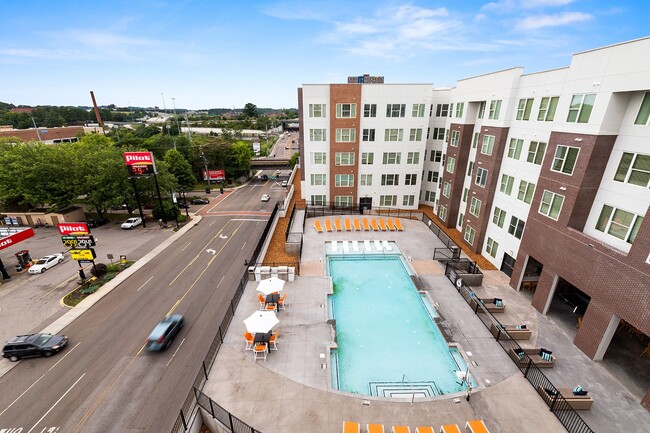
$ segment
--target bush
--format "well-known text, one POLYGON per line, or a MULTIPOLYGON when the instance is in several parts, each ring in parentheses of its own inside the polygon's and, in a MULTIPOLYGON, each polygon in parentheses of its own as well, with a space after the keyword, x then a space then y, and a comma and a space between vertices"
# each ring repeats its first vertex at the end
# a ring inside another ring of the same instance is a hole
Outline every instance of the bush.
POLYGON ((102 263, 97 263, 91 270, 91 274, 96 277, 98 278, 103 275, 107 273, 107 265, 102 263))

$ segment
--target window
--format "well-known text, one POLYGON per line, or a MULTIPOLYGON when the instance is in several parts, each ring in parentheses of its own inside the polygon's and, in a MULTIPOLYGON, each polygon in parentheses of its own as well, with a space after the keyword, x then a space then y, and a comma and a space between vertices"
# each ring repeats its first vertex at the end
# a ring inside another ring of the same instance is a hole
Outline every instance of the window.
POLYGON ((380 195, 380 206, 396 206, 397 204, 397 195, 380 195))
POLYGON ((412 117, 424 117, 425 108, 425 104, 413 104, 412 113, 412 117))
POLYGON ((498 227, 503 228, 504 220, 505 222, 506 213, 505 211, 497 207, 495 207, 493 218, 492 220, 493 224, 497 225, 498 227))
POLYGON ((324 165, 326 164, 326 152, 311 152, 311 160, 313 164, 324 165))
POLYGON ((340 104, 336 104, 336 118, 356 118, 356 104, 338 103, 340 104))
POLYGON ((507 156, 510 158, 518 160, 520 156, 523 144, 523 139, 518 139, 512 138, 509 143, 507 156))
POLYGON ((399 175, 397 174, 383 174, 381 178, 381 185, 384 186, 391 186, 398 185, 399 183, 399 175))
POLYGON ((485 187, 487 179, 488 171, 489 170, 479 167, 477 171, 477 175, 475 181, 476 185, 483 187, 485 187))
POLYGON ((628 183, 639 186, 648 187, 650 183, 650 155, 628 153, 624 152, 619 163, 614 179, 616 181, 628 183))
POLYGON ((433 174, 432 175, 430 181, 436 183, 439 181, 439 172, 435 171, 431 172, 432 171, 428 172, 433 174))
POLYGON ((482 144, 481 151, 482 154, 491 155, 493 150, 495 138, 495 136, 489 135, 484 135, 482 144))
POLYGON ((437 104, 436 111, 436 117, 448 117, 449 111, 449 104, 437 104))
POLYGON ((309 117, 313 118, 320 117, 326 117, 326 104, 309 104, 309 117))
POLYGON ((364 104, 364 117, 376 117, 377 109, 377 104, 364 104))
POLYGON ((530 204, 534 193, 535 185, 534 183, 530 183, 522 180, 520 182, 518 194, 517 198, 525 203, 530 204))
POLYGON ((477 146, 479 139, 480 134, 479 132, 475 132, 473 135, 472 146, 472 148, 477 148, 477 146))
POLYGON ((486 106, 486 101, 481 101, 479 107, 478 111, 477 116, 479 119, 483 119, 485 114, 486 106))
POLYGON ((462 227, 464 216, 464 215, 465 214, 461 213, 460 212, 457 224, 457 226, 462 227))
POLYGON ((468 167, 467 176, 471 176, 472 174, 473 169, 474 165, 474 161, 470 161, 468 165, 468 167))
POLYGON ((470 208, 469 212, 476 217, 479 217, 482 203, 481 201, 474 197, 473 196, 470 202, 470 208))
POLYGON ((455 158, 449 157, 447 163, 447 170, 448 172, 453 174, 454 173, 455 165, 455 158))
POLYGON ((335 206, 338 207, 352 207, 352 196, 335 196, 335 206))
POLYGON ((372 165, 374 161, 374 153, 370 153, 364 152, 361 155, 361 164, 368 165, 372 165))
POLYGON ((417 183, 417 174, 405 174, 405 185, 416 185, 417 183))
POLYGON ((352 174, 336 174, 335 177, 335 186, 338 187, 349 187, 354 186, 354 175, 352 174))
POLYGON ((401 153, 397 152, 384 152, 383 155, 383 164, 400 164, 401 157, 401 153))
POLYGON ((433 191, 426 190, 425 193, 425 201, 435 202, 435 192, 433 191))
POLYGON ((546 147, 546 143, 541 142, 531 141, 528 152, 527 162, 532 163, 537 165, 541 165, 542 163, 546 147))
POLYGON ((637 125, 646 125, 650 116, 650 92, 646 92, 645 94, 634 123, 637 125))
POLYGON ((498 248, 498 243, 491 238, 488 237, 487 240, 486 249, 486 253, 495 258, 498 248))
POLYGON ((454 110, 454 103, 451 103, 449 107, 449 117, 452 117, 454 110))
POLYGON ((490 104, 488 118, 490 119, 497 120, 499 117, 500 109, 502 100, 494 100, 490 102, 490 104))
POLYGON ((432 139, 444 140, 445 132, 445 128, 434 128, 433 131, 433 135, 432 139))
POLYGON ((326 195, 311 195, 311 205, 316 206, 321 206, 325 205, 326 201, 326 195))
POLYGON ((447 217, 447 209, 445 206, 441 205, 439 205, 437 214, 438 216, 442 221, 446 221, 447 217))
POLYGON ((355 158, 353 152, 339 152, 335 153, 335 165, 338 166, 343 166, 354 165, 355 158))
POLYGON ((363 186, 372 186, 372 174, 361 174, 360 177, 360 185, 363 186))
POLYGON ((559 145, 556 150, 552 167, 551 168, 552 171, 560 172, 566 174, 571 175, 574 169, 575 165, 579 152, 579 148, 559 145))
POLYGON ((460 132, 455 130, 454 130, 452 131, 451 132, 451 137, 450 146, 457 147, 458 147, 459 143, 460 132))
POLYGON ((352 128, 339 128, 337 129, 336 130, 336 142, 354 142, 356 139, 356 129, 352 128))
POLYGON ((362 132, 362 141, 366 142, 375 141, 375 129, 363 129, 362 132))
POLYGON ((407 164, 419 164, 419 152, 408 152, 407 155, 407 164))
POLYGON ((405 110, 406 104, 388 104, 387 107, 386 113, 386 117, 405 117, 405 110))
POLYGON ((559 216, 564 200, 564 196, 555 193, 544 189, 539 209, 539 213, 555 220, 557 220, 559 216))
POLYGON ((475 230, 468 224, 467 224, 465 230, 464 235, 463 237, 465 241, 471 245, 474 241, 475 234, 475 230))
POLYGON ((576 123, 588 123, 590 115, 592 111, 596 95, 594 94, 575 94, 572 98, 567 118, 567 122, 576 123))
POLYGON ((422 129, 420 128, 416 128, 418 129, 411 128, 410 130, 409 141, 421 141, 422 139, 422 129))
POLYGON ((559 101, 559 97, 544 97, 541 101, 540 107, 537 120, 540 121, 553 121, 557 106, 559 101))
POLYGON ((528 121, 530 119, 530 115, 532 110, 533 98, 528 99, 520 99, 518 105, 517 113, 516 116, 516 120, 524 120, 528 121))
POLYGON ((403 198, 403 206, 413 206, 415 197, 414 195, 404 195, 403 198))
POLYGON ((439 162, 441 161, 442 153, 441 151, 432 151, 430 155, 430 161, 435 162, 439 162))
POLYGON ((387 141, 402 141, 403 139, 403 129, 385 129, 385 136, 384 140, 387 141))
POLYGON ((310 129, 310 141, 326 141, 326 129, 310 129))
POLYGON ((455 113, 455 117, 457 118, 461 118, 463 117, 464 107, 464 102, 460 102, 462 103, 457 103, 455 113))
POLYGON ((447 198, 449 198, 451 193, 451 184, 448 182, 444 182, 442 191, 442 195, 447 198))
POLYGON ((508 230, 508 233, 512 235, 516 238, 521 239, 525 225, 525 222, 521 220, 514 216, 512 216, 508 230))
POLYGON ((314 186, 322 185, 326 185, 326 174, 311 174, 311 185, 314 186))
POLYGON ((508 195, 510 195, 511 194, 514 181, 514 177, 504 174, 503 174, 501 179, 500 188, 500 192, 502 192, 508 195))
POLYGON ((596 229, 603 232, 632 244, 644 219, 642 216, 620 209, 608 205, 604 205, 596 225, 596 229))
POLYGON ((464 188, 463 192, 462 201, 464 204, 467 200, 469 190, 468 188, 464 188))

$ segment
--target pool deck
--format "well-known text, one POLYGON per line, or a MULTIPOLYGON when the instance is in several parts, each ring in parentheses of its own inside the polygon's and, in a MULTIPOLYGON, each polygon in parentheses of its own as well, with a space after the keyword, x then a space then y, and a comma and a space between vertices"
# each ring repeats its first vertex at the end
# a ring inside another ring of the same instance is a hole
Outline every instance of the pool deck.
MULTIPOLYGON (((285 285, 288 307, 278 313, 280 334, 277 351, 271 351, 266 360, 253 361, 253 352, 245 351, 243 319, 259 308, 255 282, 248 283, 203 392, 235 416, 263 433, 298 432, 331 433, 340 432, 343 421, 355 421, 362 424, 383 423, 389 432, 392 425, 410 425, 412 433, 418 425, 432 425, 437 432, 442 424, 457 423, 462 429, 468 419, 483 419, 491 433, 564 432, 564 428, 447 279, 439 263, 431 260, 434 248, 443 245, 420 221, 402 220, 405 232, 342 232, 316 233, 311 218, 306 223, 300 276, 285 285), (457 398, 446 396, 405 402, 343 393, 330 390, 329 347, 334 337, 327 321, 327 293, 331 282, 324 274, 324 253, 326 240, 394 240, 417 274, 444 319, 444 330, 453 337, 472 364, 472 372, 481 386, 473 391, 468 402, 463 394, 457 398)), ((650 415, 628 391, 602 366, 592 361, 573 345, 569 335, 535 310, 528 299, 508 286, 508 277, 497 271, 485 271, 484 284, 475 291, 481 297, 499 296, 506 301, 506 312, 500 315, 503 323, 526 322, 533 331, 532 339, 521 343, 528 347, 549 347, 558 358, 555 367, 543 371, 557 387, 570 387, 580 383, 594 399, 592 410, 579 412, 592 429, 599 433, 619 431, 642 433, 650 422, 650 415)), ((217 432, 215 421, 204 418, 205 424, 217 432)))

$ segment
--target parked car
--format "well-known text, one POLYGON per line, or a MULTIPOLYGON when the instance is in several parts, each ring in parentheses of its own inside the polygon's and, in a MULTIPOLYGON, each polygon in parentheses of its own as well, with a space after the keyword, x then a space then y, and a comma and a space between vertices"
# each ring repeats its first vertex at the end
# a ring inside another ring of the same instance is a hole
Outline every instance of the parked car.
POLYGON ((261 201, 266 202, 268 202, 270 199, 270 195, 268 194, 263 194, 261 197, 261 201))
POLYGON ((66 335, 54 335, 43 333, 30 334, 17 336, 8 341, 5 345, 2 351, 2 356, 8 359, 14 363, 22 358, 30 357, 43 356, 48 357, 60 351, 66 346, 68 339, 66 335))
POLYGON ((110 222, 110 220, 106 218, 93 218, 86 221, 86 222, 89 228, 94 228, 106 224, 110 222))
POLYGON ((121 228, 124 229, 132 229, 137 226, 142 224, 142 219, 139 217, 133 217, 128 219, 123 223, 121 224, 121 228))
POLYGON ((289 181, 286 180, 282 181, 281 185, 282 187, 286 187, 288 186, 288 182, 289 181))
POLYGON ((195 205, 199 205, 208 204, 209 202, 209 200, 205 198, 195 198, 191 200, 191 204, 195 205))
POLYGON ((64 258, 63 254, 59 253, 48 255, 43 257, 30 267, 29 266, 28 274, 38 274, 43 273, 47 270, 60 263, 63 262, 64 258))
POLYGON ((149 351, 158 351, 167 349, 171 344, 174 338, 183 326, 184 322, 183 315, 175 314, 166 317, 157 324, 147 339, 146 348, 149 351))

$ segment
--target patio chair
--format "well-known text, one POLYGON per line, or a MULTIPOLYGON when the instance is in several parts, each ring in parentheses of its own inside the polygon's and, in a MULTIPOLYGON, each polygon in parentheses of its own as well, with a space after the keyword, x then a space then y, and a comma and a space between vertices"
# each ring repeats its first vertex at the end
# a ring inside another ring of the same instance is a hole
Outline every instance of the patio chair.
POLYGON ((356 422, 353 422, 343 421, 342 433, 360 433, 360 424, 356 422))
POLYGON ((409 426, 405 426, 399 425, 401 426, 393 426, 392 429, 392 433, 410 433, 410 428, 409 426))
POLYGON ((319 220, 315 220, 314 223, 314 228, 316 229, 317 233, 323 233, 323 229, 321 224, 319 220))
POLYGON ((277 312, 277 306, 278 305, 269 303, 270 304, 266 304, 265 309, 267 311, 272 311, 277 312))
POLYGON ((246 345, 245 350, 253 350, 254 340, 254 335, 248 332, 245 332, 244 334, 246 345))
POLYGON ((349 245, 348 241, 342 241, 343 249, 344 253, 348 254, 350 252, 349 245))
POLYGON ((277 351, 277 340, 279 332, 279 330, 276 330, 271 336, 269 340, 269 349, 277 351))
POLYGON ((343 229, 342 225, 341 220, 337 218, 337 219, 334 220, 334 225, 336 229, 336 231, 343 231, 343 229))
POLYGON ((254 361, 257 361, 257 359, 263 359, 265 362, 268 352, 268 345, 265 343, 258 343, 253 346, 254 357, 254 361))
POLYGON ((265 297, 261 294, 258 294, 258 300, 260 303, 260 310, 264 310, 266 306, 266 301, 265 297))
POLYGON ((473 433, 489 433, 489 431, 482 420, 470 420, 472 421, 467 421, 465 429, 469 428, 469 430, 473 433))
POLYGON ((353 240, 352 243, 352 250, 355 252, 359 252, 359 244, 357 240, 353 240))
POLYGON ((446 425, 442 425, 440 429, 440 433, 461 433, 461 431, 457 424, 448 424, 446 425))
POLYGON ((352 231, 352 224, 349 218, 345 218, 347 219, 344 219, 344 224, 346 232, 347 231, 352 231))
POLYGON ((378 220, 378 224, 382 232, 383 231, 387 231, 388 229, 385 221, 384 218, 379 218, 378 220))
POLYGON ((419 426, 415 428, 415 433, 434 433, 434 431, 433 427, 429 426, 419 426))
POLYGON ((382 251, 383 249, 380 241, 378 240, 374 240, 374 244, 377 251, 382 251))
POLYGON ((376 218, 372 218, 371 223, 370 223, 373 230, 375 231, 379 231, 380 229, 376 218))
POLYGON ((281 309, 285 309, 286 307, 286 298, 287 294, 285 293, 282 295, 281 295, 278 301, 278 308, 281 309))
POLYGON ((403 227, 399 218, 396 218, 395 221, 395 225, 398 231, 404 231, 404 227, 403 227))
POLYGON ((387 251, 392 251, 392 248, 387 240, 383 240, 382 242, 383 248, 387 251))
POLYGON ((326 232, 331 232, 333 231, 331 221, 328 219, 326 219, 325 222, 325 229, 328 231, 326 232))
POLYGON ((353 223, 354 229, 357 231, 361 231, 362 229, 361 225, 358 218, 354 218, 353 223))
POLYGON ((371 229, 367 218, 363 218, 365 219, 362 219, 362 224, 364 231, 370 231, 371 229))
POLYGON ((393 231, 397 230, 394 224, 392 218, 388 218, 386 222, 386 223, 388 230, 393 231))
POLYGON ((371 244, 369 240, 364 240, 364 248, 366 252, 370 252, 372 251, 371 244))
POLYGON ((385 432, 383 424, 367 424, 367 432, 370 433, 383 433, 385 432))
POLYGON ((332 252, 337 253, 338 251, 338 242, 335 240, 331 242, 332 250, 332 252))

